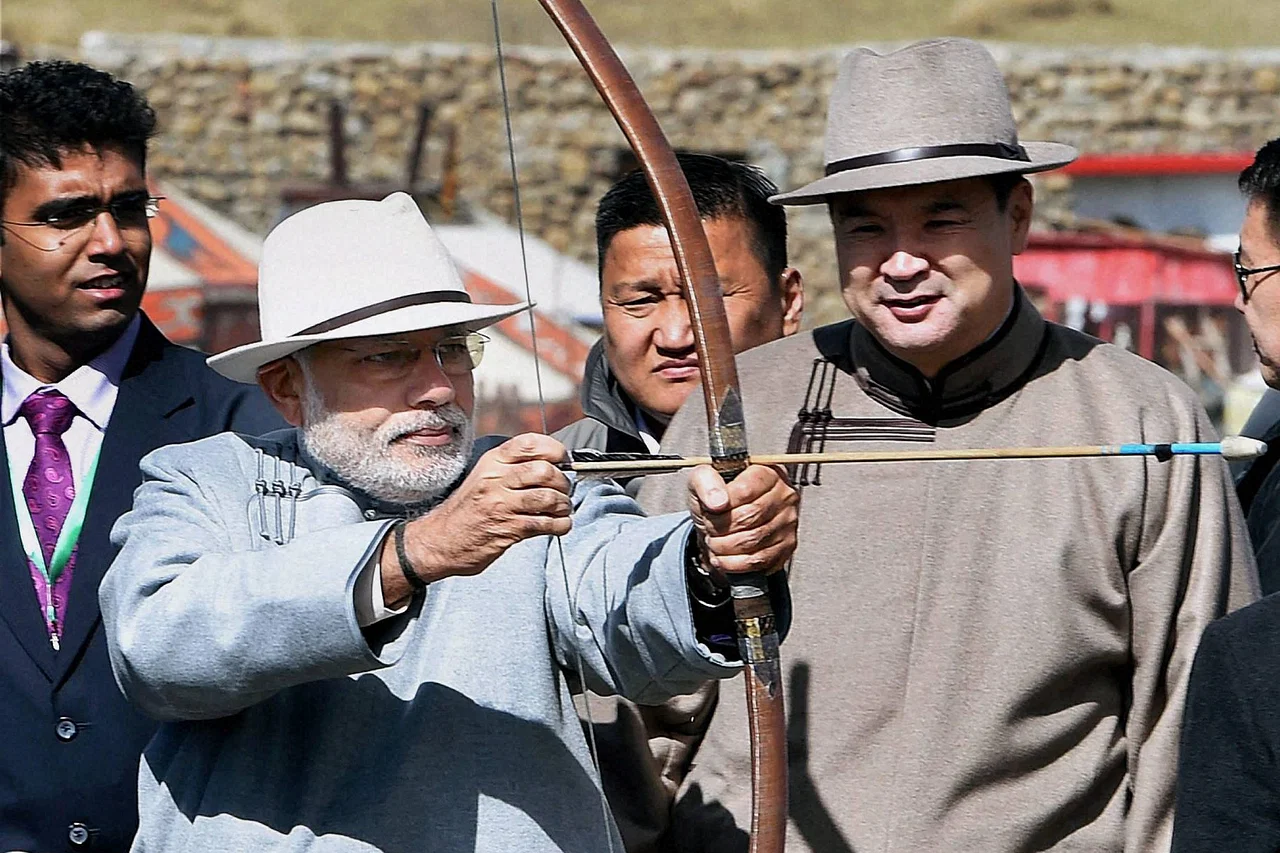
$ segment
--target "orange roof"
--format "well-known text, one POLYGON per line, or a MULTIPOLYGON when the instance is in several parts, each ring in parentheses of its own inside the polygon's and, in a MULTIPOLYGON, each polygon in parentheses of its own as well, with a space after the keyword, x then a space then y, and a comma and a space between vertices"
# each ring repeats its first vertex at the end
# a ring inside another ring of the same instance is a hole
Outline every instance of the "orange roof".
POLYGON ((257 266, 216 234, 193 213, 172 199, 167 199, 151 223, 154 248, 165 252, 191 271, 206 285, 240 285, 255 284, 257 280, 257 266))
MULTIPOLYGON (((575 381, 581 381, 590 347, 565 328, 534 311, 537 335, 537 355, 557 371, 575 381)), ((513 302, 513 295, 503 287, 472 271, 463 269, 464 285, 476 302, 501 304, 513 302)), ((502 335, 526 350, 533 352, 533 342, 528 317, 522 313, 499 322, 496 326, 502 335)))

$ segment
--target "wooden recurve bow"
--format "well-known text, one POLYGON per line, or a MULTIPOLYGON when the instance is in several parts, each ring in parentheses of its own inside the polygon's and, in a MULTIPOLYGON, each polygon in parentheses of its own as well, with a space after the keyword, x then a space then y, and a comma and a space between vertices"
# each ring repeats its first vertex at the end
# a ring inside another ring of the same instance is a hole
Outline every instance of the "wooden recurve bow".
MULTIPOLYGON (((697 208, 676 156, 635 82, 580 0, 539 0, 570 45, 627 138, 643 170, 663 216, 682 281, 699 359, 713 464, 728 480, 749 464, 743 408, 719 278, 697 208)), ((732 594, 744 670, 750 728, 752 778, 751 853, 781 853, 784 847, 787 818, 787 766, 785 717, 777 632, 764 575, 734 576, 732 594)))

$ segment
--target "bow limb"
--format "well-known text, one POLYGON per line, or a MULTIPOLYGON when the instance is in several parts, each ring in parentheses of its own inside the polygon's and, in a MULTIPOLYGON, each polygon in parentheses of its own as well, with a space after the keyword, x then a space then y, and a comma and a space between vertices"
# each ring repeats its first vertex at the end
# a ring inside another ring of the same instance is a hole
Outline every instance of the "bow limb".
MULTIPOLYGON (((748 455, 742 402, 719 278, 697 208, 676 156, 631 76, 580 0, 540 0, 576 55, 627 138, 645 174, 664 220, 684 289, 699 358, 713 464, 729 479, 746 468, 748 455)), ((732 593, 744 668, 751 737, 752 786, 751 853, 782 853, 787 819, 787 776, 786 731, 777 633, 765 576, 735 577, 732 593)))

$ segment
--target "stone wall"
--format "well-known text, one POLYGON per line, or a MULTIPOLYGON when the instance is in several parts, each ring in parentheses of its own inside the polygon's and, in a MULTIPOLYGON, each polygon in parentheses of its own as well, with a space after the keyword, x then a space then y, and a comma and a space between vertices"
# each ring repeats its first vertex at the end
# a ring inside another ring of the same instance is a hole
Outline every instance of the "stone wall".
MULTIPOLYGON (((162 118, 162 131, 151 162, 153 171, 256 230, 265 231, 279 214, 279 192, 285 184, 323 180, 328 174, 327 104, 335 97, 347 103, 348 162, 353 181, 386 181, 401 178, 420 101, 435 105, 437 125, 458 128, 460 188, 467 200, 510 220, 513 207, 502 102, 493 47, 303 43, 175 37, 90 36, 82 43, 81 58, 119 74, 143 87, 162 118)), ((1224 52, 1189 49, 1061 49, 992 45, 1007 76, 1023 138, 1069 142, 1088 152, 1183 151, 1247 151, 1280 134, 1280 50, 1224 52)), ((820 174, 826 96, 841 51, 736 52, 652 50, 624 50, 622 55, 676 147, 740 155, 762 166, 783 187, 795 186, 820 174)), ((578 257, 594 261, 593 223, 594 203, 630 160, 624 139, 568 51, 508 47, 506 66, 525 224, 530 231, 578 257)), ((791 213, 793 256, 813 288, 811 320, 844 315, 834 290, 834 264, 823 210, 811 208, 791 213)), ((1069 206, 1069 180, 1060 174, 1038 181, 1042 209, 1069 206)), ((437 174, 443 154, 443 134, 431 134, 426 169, 437 174)))

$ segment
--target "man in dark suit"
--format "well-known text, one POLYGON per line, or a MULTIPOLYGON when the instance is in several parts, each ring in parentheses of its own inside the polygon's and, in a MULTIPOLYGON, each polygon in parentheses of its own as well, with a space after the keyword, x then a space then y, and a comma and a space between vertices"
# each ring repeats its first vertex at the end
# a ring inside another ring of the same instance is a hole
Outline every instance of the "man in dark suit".
POLYGON ((0 489, 0 850, 128 850, 137 822, 136 788, 139 756, 155 725, 126 703, 114 682, 99 624, 98 583, 116 553, 109 540, 110 527, 131 505, 141 457, 155 448, 229 430, 258 434, 281 424, 256 389, 225 380, 206 368, 202 355, 169 343, 139 310, 152 249, 148 221, 157 209, 145 179, 146 146, 155 129, 155 113, 132 87, 86 65, 36 62, 0 76, 0 300, 10 332, 0 351, 0 450, 8 485, 0 489))
MULTIPOLYGON (((1237 482, 1266 598, 1211 624, 1202 637, 1191 672, 1181 741, 1173 845, 1175 853, 1215 853, 1222 850, 1256 853, 1280 849, 1280 597, 1280 541, 1280 423, 1264 409, 1255 420, 1263 425, 1252 433, 1268 443, 1269 449, 1237 482)), ((1235 264, 1240 293, 1236 303, 1251 331, 1262 377, 1271 389, 1280 389, 1280 137, 1259 148, 1253 163, 1240 174, 1239 186, 1247 202, 1235 264)))

